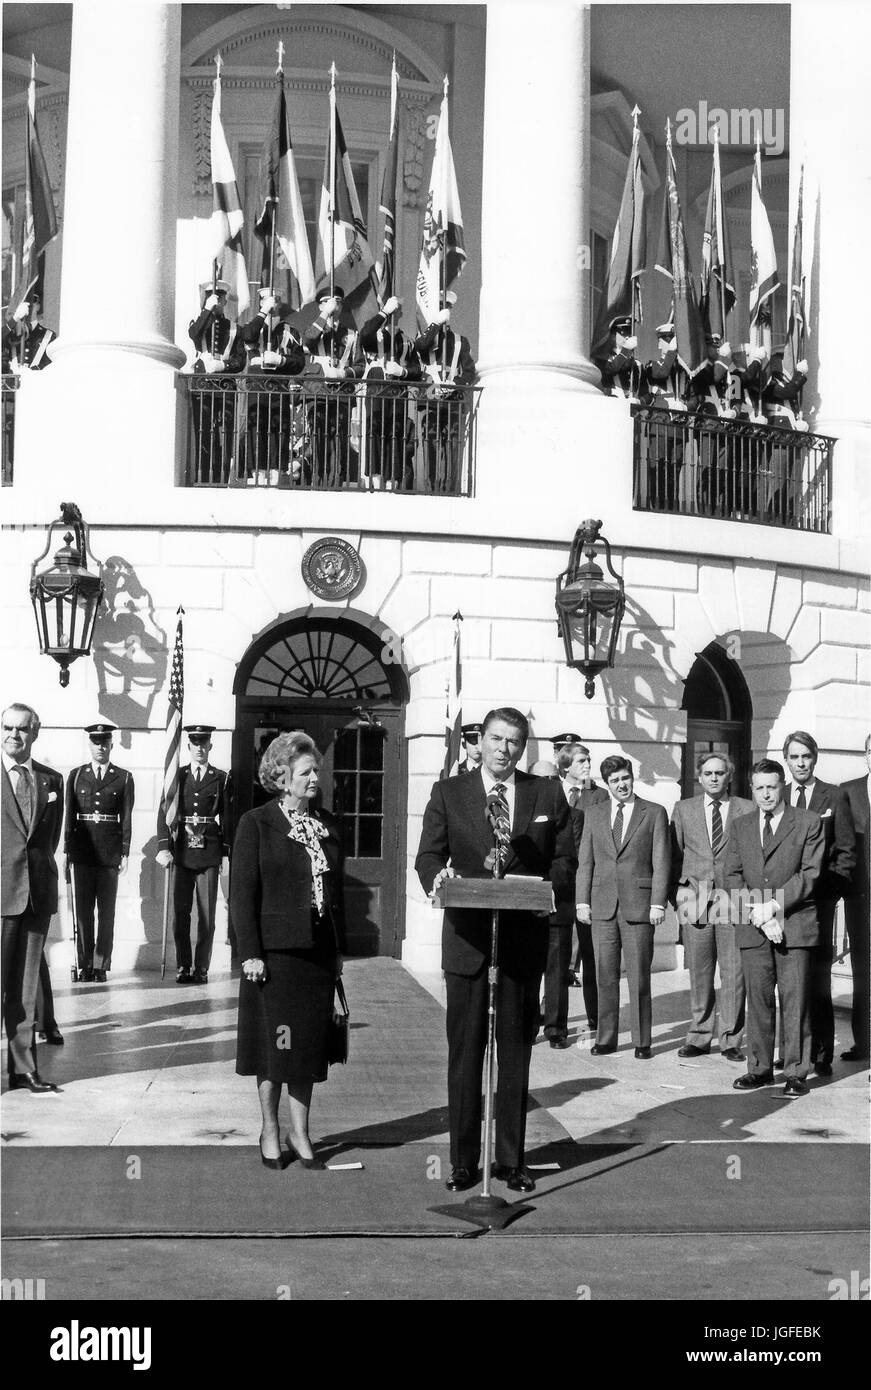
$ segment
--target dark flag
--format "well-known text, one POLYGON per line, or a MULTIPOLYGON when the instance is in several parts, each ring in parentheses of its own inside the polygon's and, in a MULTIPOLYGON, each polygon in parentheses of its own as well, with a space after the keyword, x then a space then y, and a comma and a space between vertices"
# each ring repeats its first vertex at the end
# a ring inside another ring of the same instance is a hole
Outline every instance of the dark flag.
POLYGON ((642 176, 637 119, 640 112, 636 105, 633 112, 634 124, 632 142, 620 207, 613 237, 607 284, 593 337, 591 357, 606 355, 609 333, 608 325, 615 317, 631 317, 634 329, 642 317, 640 277, 646 268, 646 240, 645 195, 642 176))
POLYGON ((728 337, 726 323, 736 297, 731 262, 727 223, 723 201, 719 143, 719 129, 715 127, 712 173, 704 226, 699 304, 705 331, 710 334, 717 334, 725 341, 728 337))
MULTIPOLYGON (((315 282, 302 202, 295 165, 284 86, 284 75, 280 66, 277 72, 277 92, 272 124, 264 151, 264 198, 263 209, 254 227, 255 234, 264 242, 261 283, 275 289, 275 271, 286 271, 288 279, 287 303, 294 312, 315 299, 315 282)), ((279 62, 283 52, 283 45, 279 46, 279 62)))
POLYGON ((659 252, 655 268, 666 276, 672 283, 672 305, 671 316, 674 323, 678 362, 684 370, 692 375, 707 361, 705 334, 694 285, 685 230, 677 188, 676 167, 672 150, 670 119, 667 123, 666 158, 667 162, 666 181, 659 252))
POLYGON ((789 281, 789 315, 786 341, 783 354, 783 371, 786 378, 790 379, 795 375, 798 362, 805 358, 805 348, 804 344, 806 324, 805 305, 805 283, 803 271, 803 186, 804 170, 802 165, 800 177, 789 281))
POLYGON ((48 244, 57 236, 58 230, 52 191, 38 133, 36 114, 35 58, 32 57, 26 116, 24 215, 20 270, 9 308, 11 317, 28 300, 33 289, 42 291, 43 255, 48 244))
POLYGON ((380 208, 384 215, 384 235, 379 280, 379 298, 382 304, 394 294, 396 199, 398 171, 398 123, 397 118, 398 96, 398 75, 394 56, 391 75, 391 108, 389 144, 381 191, 380 208))
POLYGON ((445 756, 441 778, 448 778, 458 771, 462 731, 462 675, 461 652, 461 632, 462 614, 458 611, 453 618, 455 626, 453 645, 453 660, 451 674, 446 693, 445 743, 445 756))
POLYGON ((315 274, 318 288, 338 286, 344 291, 344 306, 357 326, 377 313, 378 305, 376 291, 374 261, 367 237, 367 230, 355 185, 352 168, 337 107, 335 84, 335 64, 331 69, 330 126, 321 194, 315 274))

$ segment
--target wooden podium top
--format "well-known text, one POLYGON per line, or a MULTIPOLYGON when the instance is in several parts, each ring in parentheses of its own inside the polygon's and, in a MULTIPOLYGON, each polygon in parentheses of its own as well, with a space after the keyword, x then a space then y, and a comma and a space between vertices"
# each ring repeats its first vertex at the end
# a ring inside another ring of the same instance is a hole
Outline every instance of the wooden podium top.
POLYGON ((491 877, 483 878, 448 878, 443 881, 436 894, 436 901, 443 907, 545 912, 550 914, 552 910, 552 889, 550 881, 528 876, 516 876, 498 880, 491 877))

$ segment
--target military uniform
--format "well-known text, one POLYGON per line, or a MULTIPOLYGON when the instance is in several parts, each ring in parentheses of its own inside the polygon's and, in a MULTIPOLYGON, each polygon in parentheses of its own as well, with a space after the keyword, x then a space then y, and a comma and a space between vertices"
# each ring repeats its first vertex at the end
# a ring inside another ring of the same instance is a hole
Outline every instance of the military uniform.
POLYGON ((248 354, 245 378, 236 386, 241 395, 238 419, 237 482, 245 475, 252 479, 258 472, 273 473, 273 482, 287 484, 296 456, 303 444, 304 418, 295 388, 286 379, 302 373, 306 357, 298 334, 282 315, 282 305, 277 302, 271 313, 261 308, 255 316, 238 330, 238 336, 248 354))
POLYGON ((16 372, 23 368, 31 370, 40 370, 49 365, 51 360, 47 354, 48 348, 56 336, 53 331, 41 323, 24 321, 20 326, 12 325, 9 329, 9 337, 4 356, 8 355, 10 371, 16 372))
MULTIPOLYGON (((196 454, 195 482, 219 484, 228 481, 233 445, 233 428, 236 391, 235 383, 227 378, 241 372, 245 364, 245 348, 236 325, 217 309, 204 307, 198 318, 189 324, 189 335, 198 354, 193 369, 196 380, 191 386, 196 454)), ((224 281, 202 286, 205 304, 211 294, 226 297, 229 287, 224 281)))
POLYGON ((621 397, 637 403, 636 390, 640 375, 640 367, 634 355, 634 349, 617 343, 617 336, 628 338, 631 332, 631 318, 619 317, 611 320, 608 326, 609 334, 607 350, 603 355, 594 356, 593 361, 600 371, 602 391, 607 395, 621 397))
MULTIPOLYGON (((351 422, 356 390, 354 383, 362 371, 357 352, 357 333, 345 324, 330 325, 321 311, 303 336, 303 343, 309 358, 306 369, 308 395, 317 397, 307 406, 311 453, 310 459, 311 479, 315 485, 332 485, 355 479, 357 470, 357 457, 351 447, 351 422)), ((321 294, 318 301, 320 306, 330 296, 321 294)), ((335 298, 344 299, 342 292, 336 287, 335 298)))
POLYGON ((408 412, 408 392, 403 382, 420 380, 423 374, 419 357, 407 344, 401 329, 391 331, 386 314, 379 313, 365 323, 360 331, 359 344, 362 354, 359 364, 366 386, 361 402, 361 455, 364 472, 388 486, 413 487, 414 428, 408 412), (399 369, 399 375, 388 374, 387 363, 394 363, 399 369))
POLYGON ((636 505, 652 510, 674 510, 677 502, 679 477, 683 462, 682 431, 672 423, 672 414, 685 413, 686 406, 682 398, 686 374, 678 361, 673 322, 658 326, 657 331, 660 353, 658 360, 645 363, 641 373, 642 402, 653 417, 644 422, 640 439, 642 459, 638 477, 636 505))
MULTIPOLYGON (((117 892, 120 863, 129 856, 134 795, 134 781, 130 772, 110 762, 101 766, 88 762, 70 771, 66 786, 64 852, 72 866, 78 931, 78 967, 83 979, 102 978, 111 967, 117 892), (95 914, 97 927, 95 942, 95 914)), ((113 726, 98 725, 91 728, 106 729, 109 738, 113 726)))
POLYGON ((229 856, 229 778, 226 772, 207 764, 200 767, 190 765, 180 768, 178 820, 171 843, 162 802, 158 814, 158 850, 169 850, 173 857, 173 929, 178 980, 182 983, 192 977, 196 983, 205 982, 212 954, 219 873, 222 859, 229 856), (193 901, 196 894, 198 920, 196 948, 192 959, 190 930, 193 901))
POLYGON ((484 728, 480 722, 461 725, 461 735, 463 748, 467 750, 467 756, 458 762, 457 774, 465 774, 474 772, 481 766, 480 741, 484 728), (477 761, 469 760, 468 755, 468 748, 471 743, 478 748, 479 756, 477 761))
MULTIPOLYGON (((804 504, 803 487, 804 460, 803 451, 794 444, 778 444, 777 433, 772 433, 772 442, 768 452, 768 465, 771 481, 768 509, 776 522, 792 526, 800 524, 804 504)), ((778 353, 771 357, 770 370, 763 391, 763 408, 767 423, 773 432, 807 432, 808 426, 800 415, 801 395, 808 376, 799 370, 788 376, 784 371, 782 354, 778 353)))
POLYGON ((450 326, 433 323, 412 342, 412 349, 421 362, 423 374, 429 381, 424 404, 419 416, 420 428, 426 451, 428 484, 433 492, 451 494, 459 481, 466 422, 471 415, 471 405, 465 393, 455 388, 473 384, 477 371, 468 340, 455 332, 450 326))

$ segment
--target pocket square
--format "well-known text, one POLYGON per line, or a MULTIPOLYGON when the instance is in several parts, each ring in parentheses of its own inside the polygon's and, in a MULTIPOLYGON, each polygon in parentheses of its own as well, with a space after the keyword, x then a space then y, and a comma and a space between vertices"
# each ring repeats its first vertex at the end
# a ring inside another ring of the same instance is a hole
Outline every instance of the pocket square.
POLYGON ((821 819, 828 818, 832 816, 833 812, 831 808, 827 808, 826 810, 821 813, 821 819))
POLYGON ((57 794, 54 790, 48 793, 47 802, 49 803, 53 802, 57 800, 57 794))
POLYGON ((540 815, 535 818, 534 824, 542 823, 547 823, 551 818, 547 815, 540 815))

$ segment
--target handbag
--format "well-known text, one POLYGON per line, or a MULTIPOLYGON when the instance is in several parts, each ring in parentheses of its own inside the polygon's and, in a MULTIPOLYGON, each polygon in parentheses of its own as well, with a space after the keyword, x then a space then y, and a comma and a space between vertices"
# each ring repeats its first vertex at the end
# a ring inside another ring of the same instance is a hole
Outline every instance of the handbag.
POLYGON ((350 1032, 349 1011, 347 1000, 341 978, 336 980, 335 993, 339 1008, 334 1010, 329 1026, 327 1040, 327 1056, 328 1064, 347 1063, 349 1054, 349 1036, 350 1032))

